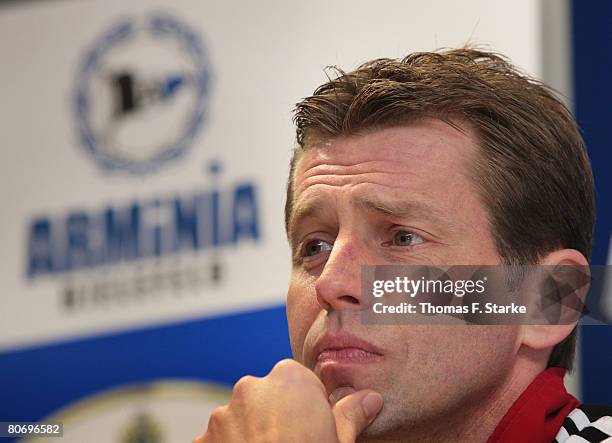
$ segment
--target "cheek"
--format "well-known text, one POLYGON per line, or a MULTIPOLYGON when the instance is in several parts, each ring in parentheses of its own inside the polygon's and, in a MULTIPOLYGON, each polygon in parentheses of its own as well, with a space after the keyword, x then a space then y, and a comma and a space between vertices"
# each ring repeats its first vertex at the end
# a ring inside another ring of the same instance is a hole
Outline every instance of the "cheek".
POLYGON ((520 344, 519 328, 515 326, 416 326, 410 328, 410 334, 404 338, 409 342, 409 363, 415 367, 415 376, 426 381, 431 386, 445 386, 449 388, 485 384, 506 374, 511 368, 520 344), (449 373, 454 380, 451 387, 448 383, 449 373))
POLYGON ((461 327, 445 340, 444 347, 450 351, 448 355, 452 357, 448 364, 454 363, 457 371, 462 373, 457 375, 467 383, 473 383, 477 381, 469 379, 476 378, 485 383, 489 380, 504 377, 511 367, 519 346, 519 328, 515 326, 479 326, 474 325, 461 327))
POLYGON ((291 281, 288 291, 287 302, 286 306, 288 325, 292 352, 295 359, 302 362, 302 353, 306 337, 320 310, 320 307, 316 301, 314 290, 305 285, 300 283, 293 275, 291 281))

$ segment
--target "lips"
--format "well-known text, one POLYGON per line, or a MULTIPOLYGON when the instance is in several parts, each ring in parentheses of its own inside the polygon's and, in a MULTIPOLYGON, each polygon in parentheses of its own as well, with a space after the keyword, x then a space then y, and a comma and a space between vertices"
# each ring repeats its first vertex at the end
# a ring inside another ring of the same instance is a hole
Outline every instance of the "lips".
POLYGON ((341 362, 356 362, 356 363, 369 361, 381 356, 380 354, 369 352, 359 348, 343 348, 339 349, 324 349, 317 357, 317 361, 320 362, 334 361, 341 362))
POLYGON ((345 333, 335 335, 329 334, 323 335, 315 344, 312 355, 314 359, 315 364, 341 363, 350 364, 354 364, 374 362, 380 360, 383 356, 383 352, 376 346, 358 337, 345 333))

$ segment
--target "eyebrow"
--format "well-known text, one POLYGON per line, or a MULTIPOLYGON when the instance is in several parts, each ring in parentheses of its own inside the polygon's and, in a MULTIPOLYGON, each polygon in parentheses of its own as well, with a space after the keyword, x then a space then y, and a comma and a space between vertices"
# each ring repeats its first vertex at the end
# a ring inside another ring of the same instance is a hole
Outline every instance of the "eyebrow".
POLYGON ((401 200, 389 201, 372 198, 360 197, 355 200, 356 204, 366 210, 373 211, 386 215, 402 217, 408 217, 410 216, 417 217, 435 222, 446 223, 450 223, 448 217, 439 209, 427 203, 423 202, 401 200))
POLYGON ((295 228, 297 222, 310 217, 315 217, 320 214, 329 210, 329 206, 324 199, 314 197, 302 202, 295 207, 293 209, 290 214, 288 226, 288 237, 290 241, 293 239, 295 228))
MULTIPOLYGON (((403 218, 410 217, 417 217, 439 225, 452 225, 452 220, 439 209, 424 202, 408 201, 404 200, 396 201, 389 201, 366 197, 359 197, 354 200, 355 204, 364 210, 376 212, 383 215, 403 218)), ((290 217, 289 224, 289 239, 292 239, 296 224, 300 221, 310 217, 316 217, 321 214, 330 210, 330 203, 324 199, 317 198, 315 197, 302 202, 295 207, 290 217)))

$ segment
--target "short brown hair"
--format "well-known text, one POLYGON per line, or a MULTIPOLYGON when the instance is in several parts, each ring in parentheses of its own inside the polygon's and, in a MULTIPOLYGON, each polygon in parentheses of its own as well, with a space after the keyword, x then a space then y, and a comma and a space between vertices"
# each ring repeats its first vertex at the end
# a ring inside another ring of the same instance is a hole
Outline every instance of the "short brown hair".
MULTIPOLYGON (((534 264, 545 254, 559 248, 573 248, 590 257, 595 213, 592 171, 580 132, 570 112, 547 86, 517 70, 508 60, 499 54, 470 48, 452 50, 414 53, 402 59, 379 59, 368 62, 347 73, 335 67, 336 75, 295 106, 294 119, 297 129, 297 146, 291 161, 285 210, 286 228, 291 215, 293 200, 293 176, 300 153, 308 148, 314 140, 361 133, 368 130, 400 125, 424 117, 438 118, 453 125, 453 120, 466 121, 476 130, 479 146, 473 172, 476 186, 489 213, 489 221, 499 254, 508 264, 534 264)), ((571 369, 575 350, 576 330, 553 349, 548 365, 571 369)))

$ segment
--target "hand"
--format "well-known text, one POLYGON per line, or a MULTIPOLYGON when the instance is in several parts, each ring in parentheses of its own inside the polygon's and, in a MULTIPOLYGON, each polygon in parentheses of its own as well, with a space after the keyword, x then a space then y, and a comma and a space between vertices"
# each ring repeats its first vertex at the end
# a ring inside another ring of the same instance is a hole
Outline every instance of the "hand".
POLYGON ((207 431, 201 436, 195 439, 193 443, 267 442, 284 442, 353 443, 357 437, 374 419, 382 407, 383 400, 379 393, 369 390, 356 391, 343 398, 332 407, 329 402, 324 386, 314 373, 294 360, 287 359, 277 363, 269 374, 262 378, 247 376, 240 379, 234 387, 230 403, 214 410, 210 417, 207 431))

